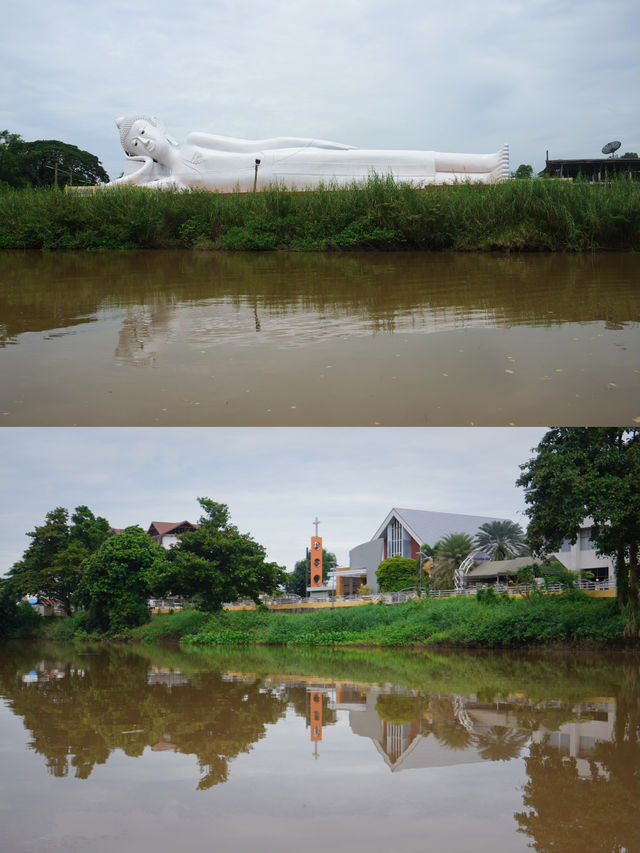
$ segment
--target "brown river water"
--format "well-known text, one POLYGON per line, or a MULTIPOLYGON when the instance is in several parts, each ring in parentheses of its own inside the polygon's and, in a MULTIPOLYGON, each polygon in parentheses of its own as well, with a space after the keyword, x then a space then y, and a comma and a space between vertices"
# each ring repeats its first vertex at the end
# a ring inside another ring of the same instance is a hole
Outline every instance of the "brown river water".
POLYGON ((389 254, 202 253, 169 251, 108 253, 0 253, 0 424, 5 425, 280 425, 612 425, 631 424, 640 418, 640 289, 636 254, 561 255, 389 254))
POLYGON ((24 644, 4 644, 0 658, 0 753, 2 850, 11 853, 113 853, 167 853, 208 850, 276 853, 302 851, 485 853, 636 853, 640 848, 640 659, 637 655, 607 654, 344 651, 305 652, 283 649, 184 653, 174 649, 24 644))

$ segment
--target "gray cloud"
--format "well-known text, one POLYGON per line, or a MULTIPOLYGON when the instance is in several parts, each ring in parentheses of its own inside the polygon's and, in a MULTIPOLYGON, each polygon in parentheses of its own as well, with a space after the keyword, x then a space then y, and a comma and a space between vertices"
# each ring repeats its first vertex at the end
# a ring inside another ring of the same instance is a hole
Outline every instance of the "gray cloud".
POLYGON ((514 486, 521 465, 545 432, 535 428, 299 429, 37 428, 0 430, 0 479, 12 487, 4 489, 0 503, 0 573, 5 573, 28 546, 27 532, 43 521, 46 512, 60 505, 72 509, 83 503, 118 527, 139 524, 146 528, 152 520, 198 520, 197 496, 206 496, 229 505, 233 523, 266 546, 270 557, 289 568, 304 555, 317 513, 326 547, 335 552, 342 566, 348 561, 348 549, 370 538, 393 505, 510 518, 523 522, 523 494, 514 486))
POLYGON ((605 27, 602 4, 589 0, 514 2, 457 0, 444 4, 397 0, 342 0, 338 2, 211 2, 110 4, 104 7, 64 0, 54 4, 38 0, 5 9, 0 42, 3 58, 0 125, 29 138, 61 138, 96 153, 113 177, 121 171, 122 159, 113 119, 120 114, 138 111, 160 115, 178 140, 192 129, 253 137, 292 133, 333 138, 364 147, 396 147, 485 152, 510 142, 513 166, 526 161, 542 168, 545 148, 556 156, 596 156, 608 138, 620 138, 625 148, 639 148, 637 81, 640 59, 637 48, 639 10, 635 0, 614 0, 607 6, 605 27))

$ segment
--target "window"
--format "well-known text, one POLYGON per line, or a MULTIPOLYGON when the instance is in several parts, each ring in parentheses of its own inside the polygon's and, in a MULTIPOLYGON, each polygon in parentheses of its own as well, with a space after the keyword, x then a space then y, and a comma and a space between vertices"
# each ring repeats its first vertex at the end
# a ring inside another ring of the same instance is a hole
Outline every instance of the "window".
POLYGON ((393 518, 390 523, 388 529, 388 551, 387 556, 392 557, 398 555, 402 555, 402 549, 403 529, 402 525, 397 518, 393 518))
POLYGON ((593 550, 593 546, 592 542, 591 537, 592 528, 581 528, 579 537, 580 547, 581 551, 589 550, 593 550))
POLYGON ((561 548, 561 552, 569 552, 571 549, 571 542, 566 538, 565 538, 562 543, 561 548))

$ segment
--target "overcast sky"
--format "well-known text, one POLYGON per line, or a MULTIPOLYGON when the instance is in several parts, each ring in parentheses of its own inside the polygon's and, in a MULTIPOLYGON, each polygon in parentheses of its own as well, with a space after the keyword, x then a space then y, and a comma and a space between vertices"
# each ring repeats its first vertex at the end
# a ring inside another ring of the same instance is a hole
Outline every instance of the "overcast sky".
POLYGON ((638 85, 640 64, 639 37, 640 4, 635 0, 453 0, 269 0, 202 0, 89 3, 84 0, 32 0, 28 3, 4 3, 0 28, 0 126, 29 139, 58 138, 96 154, 113 178, 121 174, 123 161, 114 119, 129 112, 159 115, 178 142, 193 130, 253 138, 287 135, 322 137, 369 148, 412 148, 481 153, 496 151, 505 142, 511 145, 511 169, 524 162, 542 170, 547 148, 551 157, 594 157, 612 139, 622 140, 622 150, 640 150, 638 85))
POLYGON ((0 574, 4 574, 21 556, 30 541, 25 533, 43 522, 47 512, 60 505, 71 510, 84 503, 116 527, 138 524, 146 529, 152 521, 197 521, 201 511, 196 498, 204 496, 228 505, 232 522, 267 548, 269 558, 291 570, 297 559, 303 559, 317 514, 325 547, 336 554, 340 566, 348 565, 348 549, 371 539, 392 506, 512 519, 525 526, 523 491, 515 486, 520 464, 526 462, 545 431, 538 428, 367 428, 353 429, 201 428, 4 428, 0 429, 0 482, 5 484, 0 497, 0 574))

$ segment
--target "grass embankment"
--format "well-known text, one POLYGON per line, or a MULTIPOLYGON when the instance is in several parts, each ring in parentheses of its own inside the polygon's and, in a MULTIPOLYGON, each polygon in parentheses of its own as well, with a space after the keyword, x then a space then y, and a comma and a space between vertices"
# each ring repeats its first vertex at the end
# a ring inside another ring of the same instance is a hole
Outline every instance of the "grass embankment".
POLYGON ((134 248, 186 248, 236 250, 477 250, 578 251, 604 249, 640 250, 640 184, 622 179, 605 185, 573 184, 552 180, 517 180, 489 186, 464 184, 418 189, 383 178, 373 178, 368 184, 297 192, 275 187, 255 194, 157 191, 140 188, 116 188, 88 194, 64 193, 55 189, 0 189, 0 249, 88 250, 134 248))
POLYGON ((221 646, 240 647, 254 644, 309 647, 362 645, 415 647, 429 645, 493 648, 510 648, 559 645, 613 647, 625 645, 624 629, 625 619, 612 600, 591 598, 573 593, 569 596, 548 596, 536 601, 511 598, 501 599, 485 604, 472 598, 418 601, 390 606, 376 604, 350 609, 339 608, 300 614, 290 614, 259 611, 225 612, 211 616, 195 611, 156 617, 149 623, 127 633, 130 639, 149 642, 177 639, 185 646, 221 646))

